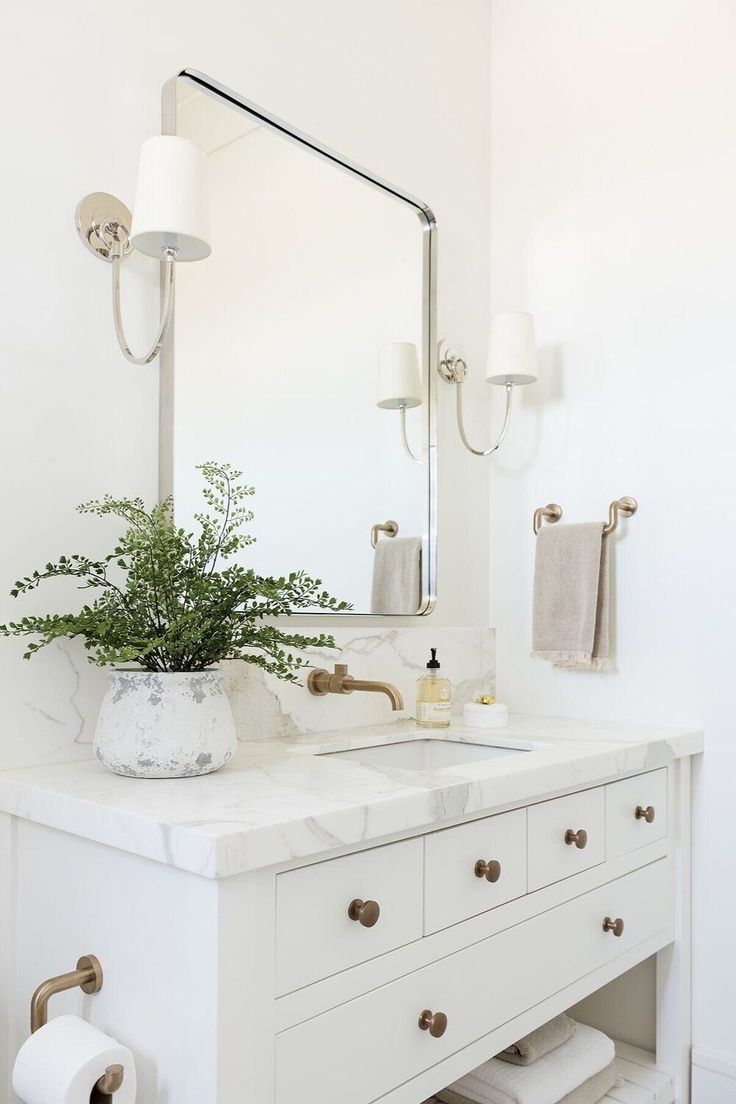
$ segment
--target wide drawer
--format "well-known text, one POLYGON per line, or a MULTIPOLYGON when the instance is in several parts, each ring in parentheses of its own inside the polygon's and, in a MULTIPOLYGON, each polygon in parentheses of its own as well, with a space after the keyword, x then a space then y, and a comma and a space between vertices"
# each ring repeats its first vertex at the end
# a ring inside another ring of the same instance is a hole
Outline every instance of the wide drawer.
POLYGON ((321 1104, 368 1104, 551 995, 639 944, 662 933, 664 939, 673 917, 671 865, 665 858, 441 960, 281 1033, 276 1039, 275 1104, 290 1104, 305 1099, 305 1085, 318 1087, 313 1099, 321 1104), (438 1039, 418 1026, 424 1010, 447 1015, 447 1031, 438 1039), (604 918, 624 920, 622 935, 604 929, 604 918))
POLYGON ((526 891, 526 809, 521 809, 433 833, 425 838, 425 928, 427 935, 523 895, 526 891))
POLYGON ((532 892, 554 882, 564 879, 603 862, 605 858, 605 801, 603 788, 599 787, 531 806, 528 810, 528 890, 532 892))
POLYGON ((607 785, 605 802, 606 810, 606 857, 610 859, 630 852, 647 844, 663 838, 667 833, 667 769, 663 768, 607 785))
POLYGON ((422 840, 418 838, 345 856, 281 874, 276 878, 276 995, 285 994, 422 937, 422 840), (368 905, 361 911, 360 902, 368 905), (380 911, 376 920, 376 903, 380 911))

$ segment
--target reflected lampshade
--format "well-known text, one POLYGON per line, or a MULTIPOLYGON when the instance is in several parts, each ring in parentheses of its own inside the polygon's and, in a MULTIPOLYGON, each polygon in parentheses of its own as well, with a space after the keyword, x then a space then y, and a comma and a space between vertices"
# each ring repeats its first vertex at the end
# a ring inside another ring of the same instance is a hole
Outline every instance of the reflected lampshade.
POLYGON ((421 405, 421 386, 417 350, 414 344, 406 342, 396 342, 383 346, 379 351, 378 390, 377 406, 383 409, 398 409, 415 407, 421 405))
POLYGON ((538 379, 537 353, 532 314, 525 312, 501 312, 491 316, 488 357, 486 375, 488 382, 499 385, 532 383, 538 379))
POLYGON ((206 178, 207 162, 205 153, 194 143, 181 137, 164 135, 148 138, 141 149, 131 240, 137 251, 158 259, 167 247, 177 250, 177 261, 194 261, 207 257, 211 251, 209 241, 206 178))

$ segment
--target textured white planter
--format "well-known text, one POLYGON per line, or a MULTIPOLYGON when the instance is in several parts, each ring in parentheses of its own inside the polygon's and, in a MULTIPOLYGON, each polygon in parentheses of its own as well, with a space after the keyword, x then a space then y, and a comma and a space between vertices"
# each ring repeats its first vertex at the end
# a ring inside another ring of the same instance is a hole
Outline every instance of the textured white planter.
POLYGON ((232 710, 223 685, 223 673, 218 668, 194 673, 156 673, 134 670, 109 671, 110 686, 103 700, 95 731, 94 749, 97 759, 114 773, 139 778, 179 778, 207 774, 219 769, 231 758, 236 746, 236 732, 232 710))

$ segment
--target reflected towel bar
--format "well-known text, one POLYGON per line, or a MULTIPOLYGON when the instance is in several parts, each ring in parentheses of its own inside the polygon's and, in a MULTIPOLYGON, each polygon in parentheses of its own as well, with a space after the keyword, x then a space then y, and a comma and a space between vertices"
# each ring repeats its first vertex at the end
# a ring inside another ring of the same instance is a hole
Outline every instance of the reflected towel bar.
POLYGON ((379 533, 384 532, 388 537, 393 538, 399 533, 399 527, 397 522, 393 520, 388 520, 384 523, 378 523, 372 526, 371 531, 371 545, 373 549, 377 548, 379 533))
MULTIPOLYGON (((629 496, 625 496, 610 503, 608 521, 603 529, 603 535, 608 536, 616 530, 620 517, 629 518, 637 512, 638 506, 637 500, 629 496)), ((533 517, 533 529, 535 536, 539 533, 545 520, 552 525, 556 523, 562 518, 562 509, 557 503, 550 503, 535 510, 533 517)))

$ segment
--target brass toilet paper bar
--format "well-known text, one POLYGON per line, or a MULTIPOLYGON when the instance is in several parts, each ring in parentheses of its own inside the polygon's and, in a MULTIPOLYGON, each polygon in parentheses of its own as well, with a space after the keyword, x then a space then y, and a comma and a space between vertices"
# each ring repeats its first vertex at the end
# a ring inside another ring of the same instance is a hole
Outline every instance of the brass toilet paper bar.
MULTIPOLYGON (((56 994, 78 987, 87 994, 94 994, 101 990, 103 983, 103 970, 97 957, 93 955, 85 955, 79 959, 75 970, 48 979, 40 984, 34 992, 31 1002, 31 1035, 44 1026, 48 1020, 48 1001, 56 994)), ((89 1104, 112 1104, 113 1094, 121 1087, 124 1077, 124 1066, 115 1064, 106 1068, 105 1072, 98 1080, 92 1090, 89 1104)))

